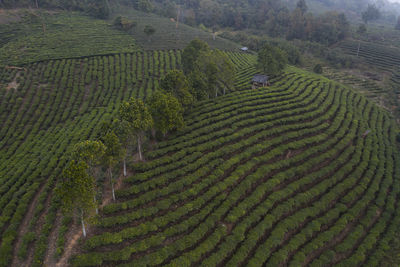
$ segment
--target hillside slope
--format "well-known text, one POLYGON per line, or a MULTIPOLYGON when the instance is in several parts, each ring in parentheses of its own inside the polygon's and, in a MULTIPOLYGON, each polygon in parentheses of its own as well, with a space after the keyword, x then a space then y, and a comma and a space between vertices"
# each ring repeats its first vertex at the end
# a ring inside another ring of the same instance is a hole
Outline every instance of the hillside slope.
POLYGON ((38 11, 19 10, 17 13, 23 18, 20 22, 8 24, 0 24, 0 36, 2 37, 0 43, 0 65, 21 65, 50 59, 71 58, 98 55, 134 52, 139 50, 133 37, 124 32, 119 31, 115 29, 105 21, 91 18, 77 13, 38 11))
MULTIPOLYGON (((148 97, 158 86, 160 80, 169 69, 181 68, 181 51, 151 51, 72 59, 52 60, 28 64, 22 69, 0 68, 0 149, 0 266, 42 266, 44 261, 50 266, 49 261, 53 262, 54 253, 62 254, 65 244, 63 227, 67 229, 71 225, 67 219, 61 228, 61 216, 57 213, 59 204, 53 193, 54 186, 65 164, 65 156, 73 145, 82 140, 96 138, 102 120, 115 113, 123 100, 127 100, 132 96, 142 98, 148 97)), ((249 88, 251 76, 255 71, 253 64, 256 60, 255 56, 239 53, 227 53, 237 67, 238 73, 236 83, 239 88, 249 88)), ((103 184, 98 185, 103 188, 103 184)))
POLYGON ((130 32, 137 42, 142 48, 147 50, 168 49, 183 49, 192 40, 196 38, 200 39, 208 43, 211 48, 217 48, 223 50, 228 50, 232 51, 240 49, 240 45, 229 40, 218 37, 216 37, 214 41, 212 33, 203 31, 199 29, 181 23, 177 24, 173 18, 168 19, 154 14, 141 12, 130 7, 122 6, 115 6, 112 12, 125 16, 138 24, 130 32), (149 25, 155 28, 155 33, 149 38, 143 31, 146 25, 149 25))
POLYGON ((146 154, 147 162, 133 165, 134 175, 124 180, 125 188, 117 192, 117 202, 104 207, 100 222, 81 247, 81 253, 72 262, 77 266, 301 266, 309 265, 316 266, 339 264, 343 266, 377 266, 400 220, 398 202, 400 190, 399 155, 395 147, 395 124, 387 113, 362 96, 325 79, 291 69, 288 73, 274 80, 271 87, 258 90, 242 91, 199 104, 187 119, 186 129, 158 145, 157 149, 146 154))

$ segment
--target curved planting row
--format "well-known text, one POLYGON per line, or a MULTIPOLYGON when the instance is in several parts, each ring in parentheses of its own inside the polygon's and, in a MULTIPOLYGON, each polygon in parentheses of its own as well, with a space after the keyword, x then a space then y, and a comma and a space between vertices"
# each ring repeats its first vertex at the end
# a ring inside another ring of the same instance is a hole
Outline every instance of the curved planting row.
POLYGON ((100 221, 87 240, 83 242, 81 253, 72 260, 75 266, 306 266, 344 265, 353 266, 367 264, 374 266, 379 264, 395 229, 395 223, 400 220, 397 204, 400 191, 399 183, 398 153, 395 149, 395 126, 387 114, 358 94, 322 79, 293 72, 276 78, 271 87, 258 90, 236 92, 217 99, 200 103, 187 118, 187 127, 168 140, 159 143, 156 150, 147 153, 147 162, 133 165, 134 174, 124 180, 125 187, 117 192, 117 201, 104 207, 100 221))

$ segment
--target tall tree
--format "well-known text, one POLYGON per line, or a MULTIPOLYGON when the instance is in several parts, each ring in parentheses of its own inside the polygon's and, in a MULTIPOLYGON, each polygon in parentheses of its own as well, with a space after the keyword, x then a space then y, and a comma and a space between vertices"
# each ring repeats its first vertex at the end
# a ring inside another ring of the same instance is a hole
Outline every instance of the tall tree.
POLYGON ((147 35, 149 43, 151 40, 151 36, 154 35, 155 31, 156 33, 156 29, 153 26, 149 25, 146 25, 144 29, 144 33, 147 35))
POLYGON ((306 34, 307 19, 304 15, 300 9, 296 8, 292 13, 290 17, 290 22, 287 34, 287 39, 291 40, 292 39, 304 39, 307 37, 306 34))
POLYGON ((198 39, 194 39, 186 46, 182 54, 182 61, 184 73, 187 74, 191 73, 194 69, 194 65, 197 60, 202 53, 207 52, 210 50, 210 49, 207 43, 198 39))
MULTIPOLYGON (((218 67, 214 61, 211 55, 213 53, 209 52, 204 52, 200 56, 195 63, 195 72, 198 76, 198 78, 202 80, 205 86, 200 89, 205 89, 205 90, 204 94, 209 98, 217 91, 218 79, 218 67)), ((201 88, 194 88, 194 90, 198 90, 201 88)))
MULTIPOLYGON (((76 144, 73 149, 72 154, 72 159, 78 161, 82 161, 86 163, 88 167, 88 174, 93 177, 96 182, 95 167, 100 164, 105 151, 105 145, 100 141, 87 140, 76 144)), ((96 214, 98 214, 98 210, 97 206, 96 195, 94 195, 94 201, 96 204, 96 214)))
POLYGON ((307 12, 308 8, 308 7, 305 0, 299 0, 297 3, 296 8, 297 8, 303 13, 301 14, 305 14, 307 12))
POLYGON ((168 93, 170 93, 175 96, 185 109, 190 107, 194 103, 194 98, 190 91, 190 86, 189 82, 183 73, 179 70, 170 70, 166 75, 161 81, 160 85, 161 89, 168 93))
POLYGON ((234 85, 235 73, 235 67, 231 60, 229 59, 227 55, 220 50, 217 49, 212 51, 211 56, 218 70, 217 75, 217 81, 218 85, 215 91, 215 96, 217 96, 218 90, 222 90, 222 94, 224 95, 226 94, 226 90, 230 90, 232 89, 234 85))
POLYGON ((114 132, 117 136, 122 147, 122 155, 121 155, 123 162, 123 174, 126 178, 127 174, 126 165, 126 160, 128 152, 130 146, 134 140, 131 135, 130 132, 129 123, 120 119, 116 118, 116 119, 109 121, 104 121, 102 122, 101 131, 101 136, 105 136, 106 134, 110 132, 114 132))
POLYGON ((122 146, 122 150, 123 168, 123 174, 126 178, 127 175, 126 164, 126 159, 129 145, 132 141, 132 140, 129 134, 129 124, 125 121, 123 121, 116 119, 113 122, 113 126, 112 128, 115 132, 119 139, 122 146))
POLYGON ((170 93, 165 93, 158 91, 151 95, 148 101, 150 111, 152 115, 154 122, 154 127, 162 133, 165 138, 166 132, 183 127, 184 123, 183 114, 183 110, 182 106, 177 99, 170 93))
POLYGON ((368 5, 367 9, 363 12, 362 13, 362 18, 366 25, 368 22, 379 19, 381 16, 380 10, 377 8, 375 4, 368 4, 368 5))
POLYGON ((59 185, 56 189, 56 194, 60 197, 62 206, 64 212, 69 213, 76 211, 78 211, 82 226, 82 231, 85 238, 86 234, 85 220, 89 218, 93 215, 92 211, 96 208, 93 199, 96 193, 95 186, 95 179, 87 173, 88 165, 83 161, 78 161, 72 160, 63 171, 62 179, 59 185))
POLYGON ((114 202, 115 200, 115 195, 114 184, 113 173, 112 173, 114 165, 119 161, 122 156, 123 150, 122 152, 122 147, 117 136, 116 135, 113 131, 109 131, 103 138, 103 141, 106 147, 105 153, 104 156, 104 163, 107 168, 109 174, 110 182, 112 190, 112 195, 114 202))
POLYGON ((119 116, 121 120, 126 122, 129 128, 129 135, 136 137, 139 157, 140 160, 143 160, 142 151, 142 140, 144 136, 144 132, 150 129, 153 124, 153 120, 150 113, 148 109, 145 105, 142 100, 133 98, 128 101, 123 102, 119 110, 119 116))

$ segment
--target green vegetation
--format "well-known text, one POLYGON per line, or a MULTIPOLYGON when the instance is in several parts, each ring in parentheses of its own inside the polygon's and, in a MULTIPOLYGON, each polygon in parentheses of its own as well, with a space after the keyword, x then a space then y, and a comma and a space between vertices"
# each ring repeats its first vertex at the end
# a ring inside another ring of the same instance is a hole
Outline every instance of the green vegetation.
POLYGON ((148 108, 141 99, 136 99, 132 97, 129 101, 123 102, 120 108, 119 113, 119 117, 121 121, 126 123, 130 132, 132 139, 137 139, 137 147, 140 160, 143 160, 142 153, 142 142, 144 138, 144 133, 148 130, 152 128, 154 122, 148 108))
POLYGON ((340 43, 340 48, 346 53, 353 55, 357 55, 373 68, 377 69, 379 73, 373 78, 376 80, 383 80, 383 75, 389 76, 388 81, 384 92, 382 92, 388 107, 399 119, 400 115, 400 91, 398 87, 400 83, 400 70, 399 66, 400 60, 400 49, 398 48, 389 47, 369 42, 358 42, 350 40, 340 43))
POLYGON ((48 8, 52 9, 57 8, 61 8, 64 10, 72 10, 85 12, 88 14, 97 18, 104 19, 108 17, 110 12, 109 7, 109 0, 85 0, 75 1, 53 0, 2 0, 0 3, 0 8, 31 8, 33 7, 37 9, 42 8, 48 8))
POLYGON ((168 132, 173 130, 180 129, 184 126, 183 109, 181 103, 170 93, 163 93, 159 91, 151 96, 148 101, 150 112, 154 121, 154 125, 155 129, 161 132, 164 138, 168 132))
POLYGON ((206 32, 196 28, 191 27, 182 23, 177 24, 176 21, 173 21, 169 18, 160 17, 154 14, 151 14, 135 10, 125 6, 117 6, 113 8, 115 12, 129 19, 137 22, 137 24, 130 32, 140 46, 145 50, 184 49, 190 41, 197 38, 206 42, 213 48, 217 48, 222 50, 231 51, 238 50, 241 46, 228 40, 217 37, 215 41, 213 38, 212 33, 206 32), (155 29, 155 33, 151 37, 152 42, 149 42, 149 37, 144 31, 147 24, 155 29))
POLYGON ((286 66, 288 62, 287 56, 280 48, 269 45, 265 45, 258 53, 258 68, 261 69, 264 74, 271 74, 275 75, 279 74, 283 71, 286 66))
POLYGON ((62 180, 60 181, 60 185, 57 189, 56 193, 62 201, 62 208, 69 212, 72 212, 77 209, 79 213, 81 221, 83 234, 86 238, 86 229, 84 219, 90 216, 92 210, 94 210, 96 203, 93 201, 96 195, 95 186, 95 181, 93 176, 89 175, 87 171, 89 167, 85 162, 71 160, 63 171, 62 180))
POLYGON ((375 4, 369 4, 367 8, 363 13, 362 11, 362 18, 364 22, 364 23, 368 24, 368 22, 376 20, 380 18, 381 16, 381 14, 379 10, 376 6, 375 4))
POLYGON ((314 72, 318 74, 322 74, 323 73, 323 69, 321 65, 322 64, 316 64, 313 69, 314 72))

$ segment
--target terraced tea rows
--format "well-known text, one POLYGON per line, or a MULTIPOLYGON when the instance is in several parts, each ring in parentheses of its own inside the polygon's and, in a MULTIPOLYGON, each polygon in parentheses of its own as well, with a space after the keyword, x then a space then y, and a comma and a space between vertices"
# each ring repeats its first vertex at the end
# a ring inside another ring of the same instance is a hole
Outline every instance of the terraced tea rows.
POLYGON ((206 42, 213 48, 232 51, 239 51, 240 45, 229 40, 218 37, 213 38, 213 34, 185 24, 180 22, 178 23, 172 18, 161 17, 150 13, 141 12, 127 6, 119 6, 114 2, 113 11, 135 21, 137 24, 130 32, 137 42, 143 49, 148 50, 184 49, 188 45, 190 41, 196 38, 206 42), (150 25, 156 29, 155 33, 150 37, 143 32, 146 25, 150 25))
MULTIPOLYGON (((357 54, 372 66, 380 70, 385 72, 389 75, 390 81, 383 93, 387 95, 386 99, 390 106, 390 109, 394 108, 394 113, 395 111, 400 118, 400 50, 397 48, 390 48, 380 45, 371 43, 350 41, 345 41, 340 44, 340 48, 346 52, 352 55, 357 55, 357 54)), ((380 79, 384 81, 384 76, 381 72, 380 79)))
POLYGON ((167 141, 159 143, 156 150, 146 153, 147 162, 132 165, 135 174, 124 180, 125 188, 117 192, 118 201, 104 207, 100 223, 84 243, 80 254, 72 262, 78 266, 314 266, 341 264, 345 266, 378 266, 400 220, 398 201, 400 191, 399 182, 399 156, 395 144, 395 125, 386 112, 378 108, 364 97, 327 80, 293 71, 275 79, 271 87, 258 90, 235 92, 217 99, 200 103, 187 118, 187 127, 167 141))
MULTIPOLYGON (((74 59, 52 60, 29 64, 19 69, 0 69, 0 154, 0 266, 42 266, 45 259, 52 258, 55 251, 49 251, 48 245, 51 238, 61 237, 59 249, 63 248, 63 229, 55 229, 56 221, 60 218, 57 214, 59 204, 52 192, 58 177, 65 163, 64 155, 72 145, 82 140, 96 137, 101 120, 116 111, 120 103, 132 96, 144 98, 150 95, 158 85, 159 81, 167 71, 173 68, 179 68, 181 51, 153 51, 74 59)), ((252 69, 251 64, 254 60, 254 56, 237 53, 229 53, 229 57, 237 64, 245 63, 237 69, 252 69)), ((249 86, 250 76, 241 75, 238 79, 249 86)))
POLYGON ((0 66, 5 65, 18 65, 52 59, 71 58, 118 53, 132 53, 140 50, 134 38, 125 32, 119 31, 105 21, 91 18, 77 13, 55 12, 48 13, 44 12, 37 14, 31 10, 29 12, 21 10, 19 15, 25 18, 23 23, 4 24, 0 24, 0 34, 2 37, 0 41, 0 66))

